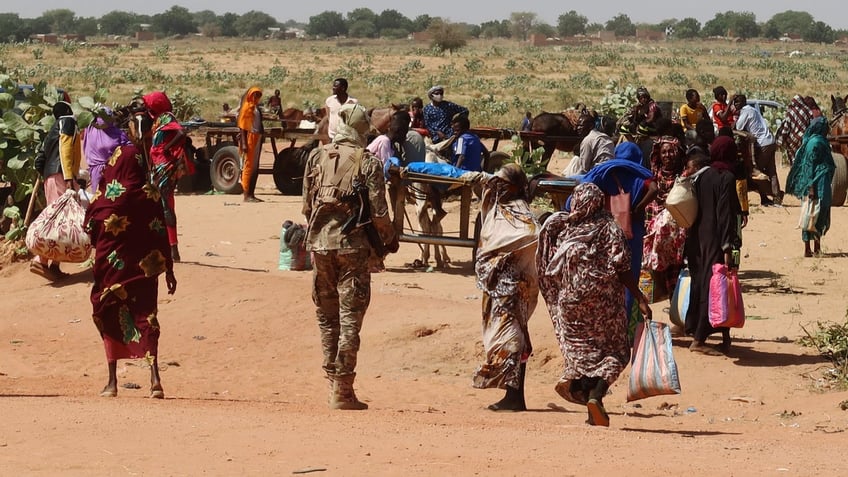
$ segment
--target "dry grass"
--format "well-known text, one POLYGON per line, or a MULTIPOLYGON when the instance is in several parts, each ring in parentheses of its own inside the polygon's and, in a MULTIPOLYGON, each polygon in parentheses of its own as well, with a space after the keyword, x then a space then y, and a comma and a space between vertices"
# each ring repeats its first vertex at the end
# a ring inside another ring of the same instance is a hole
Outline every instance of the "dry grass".
POLYGON ((559 111, 579 101, 594 106, 607 92, 607 83, 646 85, 657 100, 683 101, 684 90, 691 87, 701 90, 704 103, 711 102, 711 89, 718 84, 754 96, 788 101, 794 94, 813 95, 827 110, 830 96, 848 81, 846 53, 831 46, 778 43, 734 43, 721 41, 624 43, 596 45, 588 47, 533 48, 502 40, 470 42, 469 47, 453 54, 434 51, 426 44, 403 41, 371 41, 339 43, 333 41, 225 40, 191 39, 141 43, 138 48, 109 49, 71 45, 0 45, 0 69, 23 82, 46 81, 66 87, 74 97, 92 94, 97 87, 108 88, 110 101, 125 102, 138 90, 180 90, 201 100, 200 109, 204 117, 215 117, 224 101, 233 105, 249 86, 257 84, 268 92, 280 88, 287 107, 322 105, 334 77, 343 76, 351 80, 350 94, 368 106, 380 106, 425 95, 426 89, 436 82, 447 86, 447 99, 469 106, 476 125, 515 127, 525 111, 559 111), (789 57, 792 50, 801 51, 805 54, 789 57))

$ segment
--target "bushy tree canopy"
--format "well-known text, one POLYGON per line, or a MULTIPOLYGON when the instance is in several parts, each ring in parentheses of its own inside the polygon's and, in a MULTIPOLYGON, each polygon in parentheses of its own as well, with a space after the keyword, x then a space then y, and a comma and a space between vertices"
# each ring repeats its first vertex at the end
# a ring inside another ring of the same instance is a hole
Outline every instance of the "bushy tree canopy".
POLYGON ((317 15, 310 17, 306 30, 308 34, 315 36, 326 37, 342 36, 348 34, 348 27, 341 13, 333 11, 325 11, 317 15))
POLYGON ((616 36, 624 37, 631 36, 635 36, 636 28, 628 15, 621 13, 608 21, 605 26, 605 30, 615 32, 616 36))
POLYGON ((269 33, 269 28, 278 26, 277 20, 264 12, 256 11, 249 11, 238 18, 233 26, 240 36, 251 37, 263 37, 269 33))
POLYGON ((674 31, 674 35, 676 38, 687 39, 698 37, 701 32, 701 23, 696 19, 691 17, 687 17, 673 25, 674 31))
POLYGON ((776 39, 786 34, 802 35, 814 22, 812 15, 806 12, 801 12, 789 10, 776 14, 764 24, 762 34, 768 38, 776 39))
POLYGON ((197 32, 197 25, 195 25, 192 14, 186 8, 178 6, 172 6, 168 11, 153 16, 152 21, 153 29, 165 35, 185 35, 197 32))
POLYGON ((467 44, 467 30, 463 25, 455 23, 450 23, 440 19, 432 21, 427 31, 431 34, 432 45, 446 51, 453 51, 462 48, 467 44))
POLYGON ((511 31, 514 37, 523 41, 527 40, 528 36, 532 29, 538 22, 536 13, 530 12, 512 12, 510 15, 511 31))
POLYGON ((582 34, 586 34, 586 28, 588 21, 587 17, 580 14, 573 10, 570 11, 558 17, 557 30, 560 36, 567 37, 582 34))

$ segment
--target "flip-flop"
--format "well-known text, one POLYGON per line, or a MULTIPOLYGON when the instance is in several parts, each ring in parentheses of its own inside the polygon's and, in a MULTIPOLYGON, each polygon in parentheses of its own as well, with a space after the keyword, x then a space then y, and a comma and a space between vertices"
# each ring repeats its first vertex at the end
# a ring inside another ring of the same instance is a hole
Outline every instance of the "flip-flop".
POLYGON ((609 417, 602 404, 597 399, 589 399, 587 406, 589 414, 589 421, 590 425, 608 427, 610 422, 609 417))
POLYGON ((155 399, 164 399, 165 395, 163 390, 160 386, 156 388, 151 388, 150 397, 150 398, 155 399))
POLYGON ((117 395, 117 390, 105 390, 105 389, 98 395, 101 397, 116 397, 117 395))

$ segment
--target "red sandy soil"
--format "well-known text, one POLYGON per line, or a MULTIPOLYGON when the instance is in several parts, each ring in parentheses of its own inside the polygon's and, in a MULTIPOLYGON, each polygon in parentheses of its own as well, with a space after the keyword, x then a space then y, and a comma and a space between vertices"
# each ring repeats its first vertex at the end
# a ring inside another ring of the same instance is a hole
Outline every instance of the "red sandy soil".
MULTIPOLYGON (((535 351, 528 364, 527 413, 495 414, 484 407, 500 398, 503 391, 471 389, 471 374, 481 359, 480 294, 475 285, 470 249, 449 248, 453 262, 448 270, 422 271, 405 266, 418 256, 417 245, 406 243, 386 261, 388 271, 373 275, 373 299, 364 325, 356 386, 359 397, 371 406, 364 412, 329 411, 308 272, 277 271, 278 239, 282 221, 300 219, 300 198, 278 195, 268 175, 260 177, 261 204, 242 204, 240 196, 202 195, 177 197, 183 263, 175 265, 179 286, 175 296, 162 295, 160 306, 162 379, 167 398, 163 401, 147 399, 149 372, 142 360, 119 362, 119 395, 116 399, 98 398, 107 371, 101 342, 90 319, 91 272, 69 264, 64 269, 75 274, 60 285, 50 285, 19 263, 2 265, 2 318, 0 322, 0 475, 284 475, 311 469, 319 475, 580 475, 829 476, 843 473, 848 412, 839 408, 848 392, 831 389, 822 376, 831 366, 813 350, 796 344, 804 326, 819 320, 843 321, 846 310, 848 208, 833 209, 833 230, 825 237, 823 258, 802 258, 797 201, 789 198, 786 208, 754 208, 745 236, 741 276, 749 320, 743 329, 733 331, 735 342, 730 356, 699 356, 688 351, 689 338, 674 339, 683 393, 626 404, 627 371, 612 388, 607 400, 612 422, 609 429, 588 427, 584 409, 563 401, 553 390, 563 362, 542 300, 529 324, 535 351), (137 383, 142 389, 124 389, 124 383, 137 383)), ((452 202, 446 231, 457 230, 457 202, 452 202)), ((653 305, 656 320, 667 321, 666 302, 653 305)), ((562 159, 550 170, 561 170, 562 159)))

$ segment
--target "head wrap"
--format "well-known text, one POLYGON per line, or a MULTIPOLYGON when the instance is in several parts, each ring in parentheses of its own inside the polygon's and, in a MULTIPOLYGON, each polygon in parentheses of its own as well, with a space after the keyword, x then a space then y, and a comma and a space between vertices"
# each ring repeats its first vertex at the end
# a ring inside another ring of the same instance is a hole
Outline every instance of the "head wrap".
POLYGON ((63 116, 69 116, 73 114, 72 106, 67 102, 63 101, 58 101, 53 105, 52 110, 53 115, 55 119, 57 119, 63 116))
POLYGON ((333 143, 337 143, 348 142, 360 147, 365 147, 366 134, 370 129, 370 124, 366 110, 361 104, 349 104, 342 105, 338 113, 341 120, 336 133, 333 139, 333 143))
POLYGON ((164 92, 159 91, 155 91, 143 96, 143 100, 148 110, 151 117, 156 118, 165 113, 172 112, 172 103, 164 92))
POLYGON ((617 159, 629 161, 640 165, 642 161, 642 152, 638 145, 632 142, 627 141, 619 144, 614 151, 614 158, 617 159))
POLYGON ((677 161, 671 165, 671 170, 677 174, 681 173, 683 168, 682 153, 679 140, 673 136, 662 136, 653 143, 651 154, 651 166, 654 173, 664 168, 663 161, 661 157, 661 152, 663 145, 672 144, 677 152, 677 161))
POLYGON ((594 215, 603 208, 604 204, 605 196, 599 187, 593 183, 589 182, 584 182, 574 188, 571 199, 571 211, 567 219, 569 223, 576 223, 594 215))
MULTIPOLYGON (((829 122, 821 116, 813 119, 805 131, 802 144, 798 150, 786 181, 786 191, 800 199, 807 196, 811 187, 815 187, 821 202, 822 212, 826 206, 830 206, 831 199, 830 195, 824 193, 825 185, 831 182, 836 166, 827 136, 829 132, 829 122)), ((829 219, 824 230, 825 232, 829 226, 829 219)))
POLYGON ((437 91, 443 91, 444 87, 441 85, 434 85, 427 91, 427 95, 430 97, 437 91))
POLYGON ((717 169, 732 171, 738 159, 738 151, 734 140, 727 136, 718 136, 710 146, 710 152, 711 166, 717 169))
POLYGON ((238 128, 247 131, 251 131, 253 128, 254 114, 261 98, 262 91, 258 86, 254 86, 249 88, 242 99, 238 114, 237 122, 238 128))

